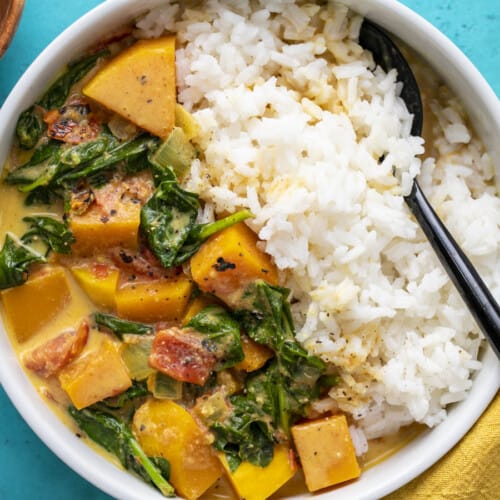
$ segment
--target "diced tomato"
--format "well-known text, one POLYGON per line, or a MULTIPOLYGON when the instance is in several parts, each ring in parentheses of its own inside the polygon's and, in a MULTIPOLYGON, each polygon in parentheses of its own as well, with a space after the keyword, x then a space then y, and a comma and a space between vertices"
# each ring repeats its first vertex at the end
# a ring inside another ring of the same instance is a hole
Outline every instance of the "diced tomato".
POLYGON ((94 263, 92 266, 92 270, 94 275, 98 278, 102 279, 107 278, 110 272, 110 267, 108 264, 100 263, 94 263))
POLYGON ((122 276, 128 276, 127 282, 137 279, 141 281, 174 277, 182 273, 182 268, 180 267, 166 269, 161 264, 157 258, 147 247, 141 246, 138 252, 131 251, 127 249, 116 247, 110 250, 110 256, 113 262, 119 269, 123 271, 122 276))
POLYGON ((67 104, 60 108, 51 110, 45 113, 44 120, 48 126, 47 134, 51 138, 71 144, 77 144, 94 139, 99 135, 100 129, 100 124, 92 115, 88 102, 82 98, 70 100, 67 104))
POLYGON ((96 205, 100 207, 108 213, 118 209, 121 204, 125 204, 130 203, 143 205, 150 197, 155 190, 151 174, 145 170, 135 175, 124 177, 120 176, 116 176, 109 182, 94 191, 96 205))
POLYGON ((151 367, 179 381, 191 383, 199 385, 204 385, 211 373, 217 360, 214 354, 209 351, 202 335, 194 331, 174 327, 172 328, 158 331, 153 342, 152 349, 149 358, 149 363, 151 367))
POLYGON ((97 122, 84 120, 78 123, 73 120, 65 118, 61 118, 49 125, 48 134, 51 138, 74 145, 94 139, 99 135, 100 126, 97 122))
POLYGON ((64 332, 53 338, 24 355, 23 360, 26 367, 35 372, 43 378, 47 378, 56 374, 80 354, 87 342, 89 331, 89 326, 87 321, 82 321, 77 330, 73 331, 64 332))

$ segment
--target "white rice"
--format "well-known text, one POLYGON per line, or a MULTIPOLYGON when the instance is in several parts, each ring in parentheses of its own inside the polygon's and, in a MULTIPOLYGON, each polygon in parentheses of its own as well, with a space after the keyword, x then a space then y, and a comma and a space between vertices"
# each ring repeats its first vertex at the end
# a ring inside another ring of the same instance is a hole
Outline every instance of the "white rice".
POLYGON ((492 163, 470 129, 458 102, 441 89, 429 102, 435 118, 426 154, 434 154, 422 163, 416 156, 423 153, 423 139, 409 136, 412 119, 399 95, 401 89, 393 71, 386 75, 356 43, 361 19, 339 4, 321 6, 284 0, 213 0, 204 3, 202 10, 166 4, 147 14, 137 25, 140 36, 158 36, 166 30, 177 33, 177 77, 179 101, 195 116, 203 129, 198 140, 205 157, 195 162, 187 188, 200 193, 207 204, 204 214, 250 208, 256 217, 251 223, 282 272, 282 284, 293 289, 298 338, 309 351, 338 366, 341 384, 331 390, 329 405, 349 413, 369 439, 387 434, 415 420, 433 427, 446 417, 446 405, 466 398, 472 375, 482 364, 477 360, 482 337, 402 199, 415 175, 440 215, 479 270, 496 297, 500 299, 500 269, 497 263, 500 245, 500 201, 494 188, 492 163))

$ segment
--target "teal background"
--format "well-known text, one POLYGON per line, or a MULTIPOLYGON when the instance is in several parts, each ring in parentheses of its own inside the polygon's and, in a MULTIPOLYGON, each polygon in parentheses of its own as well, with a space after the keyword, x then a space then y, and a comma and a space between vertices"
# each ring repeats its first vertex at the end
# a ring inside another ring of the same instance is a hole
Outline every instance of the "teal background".
MULTIPOLYGON (((62 463, 37 437, 24 422, 0 387, 0 500, 23 500, 30 498, 37 500, 63 500, 70 499, 103 500, 111 498, 95 488, 62 463)), ((500 97, 500 14, 498 0, 403 0, 404 4, 416 11, 447 35, 471 60, 485 77, 496 93, 500 97)), ((80 16, 101 2, 97 0, 26 0, 24 13, 16 35, 8 51, 0 61, 0 105, 4 101, 17 80, 48 43, 80 16)))

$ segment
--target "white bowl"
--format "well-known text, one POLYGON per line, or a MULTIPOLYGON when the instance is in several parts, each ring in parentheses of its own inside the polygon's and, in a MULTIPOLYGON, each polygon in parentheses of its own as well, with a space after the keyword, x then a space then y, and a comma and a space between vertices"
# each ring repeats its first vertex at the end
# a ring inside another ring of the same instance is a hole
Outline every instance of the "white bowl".
MULTIPOLYGON (((467 58, 440 32, 419 16, 395 0, 343 0, 347 4, 395 34, 427 59, 462 101, 472 123, 496 162, 497 181, 500 177, 500 104, 493 91, 467 58)), ((483 366, 476 376, 468 398, 451 409, 446 420, 434 429, 425 432, 392 457, 363 473, 360 479, 330 492, 314 495, 319 499, 370 499, 379 498, 397 489, 427 469, 459 441, 480 416, 496 393, 500 385, 500 364, 489 348, 482 359, 483 366)), ((131 475, 120 470, 88 447, 67 428, 44 403, 31 384, 20 365, 2 326, 0 332, 0 380, 12 402, 29 425, 56 455, 86 479, 113 497, 123 499, 156 499, 163 498, 160 494, 131 475)), ((51 43, 31 65, 14 88, 0 111, 0 165, 4 162, 11 144, 18 113, 36 100, 59 69, 76 54, 81 52, 89 45, 89 41, 98 39, 156 4, 160 0, 108 0, 78 20, 51 43)))

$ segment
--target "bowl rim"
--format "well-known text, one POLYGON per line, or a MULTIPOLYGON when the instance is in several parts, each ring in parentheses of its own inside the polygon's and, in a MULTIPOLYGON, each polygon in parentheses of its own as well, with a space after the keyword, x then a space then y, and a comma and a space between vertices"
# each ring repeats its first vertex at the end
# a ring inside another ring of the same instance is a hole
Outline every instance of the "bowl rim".
MULTIPOLYGON (((421 435, 400 451, 380 464, 363 472, 362 477, 357 481, 322 494, 315 494, 318 498, 366 500, 383 497, 415 478, 438 460, 462 438, 484 411, 500 388, 500 363, 489 347, 485 353, 481 370, 475 375, 471 391, 465 401, 454 406, 443 423, 421 435), (396 467, 400 470, 396 478, 389 472, 396 467)), ((99 489, 116 498, 127 499, 163 498, 161 494, 127 472, 123 472, 76 437, 39 396, 20 364, 2 325, 0 325, 0 380, 9 398, 23 418, 37 435, 56 455, 76 472, 99 489)), ((0 153, 0 165, 4 163, 14 133, 13 126, 20 111, 28 106, 37 98, 41 88, 36 82, 49 82, 55 71, 88 45, 89 35, 108 32, 111 18, 113 26, 118 26, 160 3, 161 0, 108 0, 94 8, 74 22, 49 44, 28 68, 10 93, 0 111, 0 153)), ((453 43, 422 17, 395 0, 343 0, 344 3, 383 26, 389 28, 385 13, 390 11, 403 21, 392 32, 404 39, 408 31, 430 39, 441 50, 441 55, 460 65, 462 73, 466 74, 470 86, 491 114, 489 118, 500 131, 500 104, 494 93, 477 69, 453 43)))

